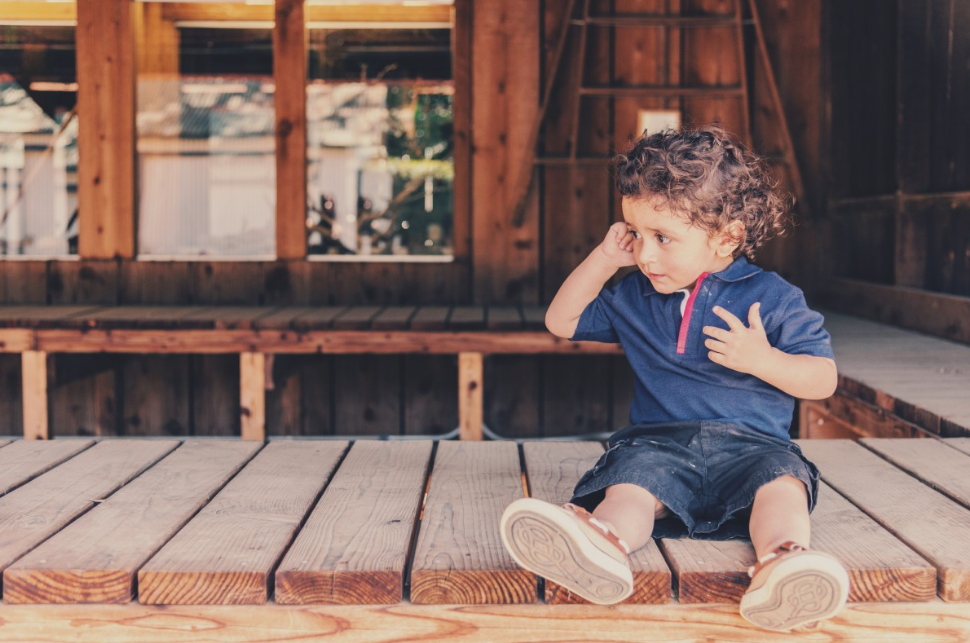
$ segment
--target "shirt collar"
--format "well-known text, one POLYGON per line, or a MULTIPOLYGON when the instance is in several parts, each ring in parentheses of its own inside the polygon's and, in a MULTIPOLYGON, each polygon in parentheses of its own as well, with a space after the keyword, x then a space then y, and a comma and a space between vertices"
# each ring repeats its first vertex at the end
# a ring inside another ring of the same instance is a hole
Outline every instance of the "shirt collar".
MULTIPOLYGON (((728 282, 735 282, 752 276, 762 271, 762 269, 748 262, 747 258, 742 256, 734 260, 728 267, 721 271, 708 276, 728 282)), ((644 274, 640 273, 640 288, 643 296, 647 296, 658 293, 644 274)))

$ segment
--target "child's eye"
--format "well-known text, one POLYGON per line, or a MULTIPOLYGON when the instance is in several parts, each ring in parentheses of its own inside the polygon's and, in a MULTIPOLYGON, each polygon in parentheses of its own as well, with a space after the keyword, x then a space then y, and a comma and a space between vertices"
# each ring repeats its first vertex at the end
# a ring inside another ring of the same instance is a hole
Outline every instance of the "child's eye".
POLYGON ((633 236, 635 240, 638 239, 640 239, 640 235, 637 231, 630 229, 629 231, 633 236))
POLYGON ((670 242, 670 238, 669 238, 664 235, 660 233, 657 233, 656 237, 659 243, 664 244, 666 244, 670 242))

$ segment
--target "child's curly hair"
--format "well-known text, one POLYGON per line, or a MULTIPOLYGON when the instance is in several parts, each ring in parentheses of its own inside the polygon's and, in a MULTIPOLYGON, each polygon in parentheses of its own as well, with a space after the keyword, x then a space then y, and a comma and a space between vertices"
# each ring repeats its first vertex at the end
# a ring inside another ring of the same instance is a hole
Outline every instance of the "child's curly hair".
POLYGON ((734 258, 744 255, 753 260, 756 249, 771 237, 786 235, 793 199, 789 193, 778 193, 764 160, 749 151, 735 138, 720 127, 709 126, 701 129, 679 131, 667 130, 651 135, 642 135, 625 154, 616 155, 614 162, 616 187, 621 196, 635 200, 658 198, 673 212, 683 215, 692 224, 715 234, 734 220, 743 221, 746 233, 733 254, 734 258))

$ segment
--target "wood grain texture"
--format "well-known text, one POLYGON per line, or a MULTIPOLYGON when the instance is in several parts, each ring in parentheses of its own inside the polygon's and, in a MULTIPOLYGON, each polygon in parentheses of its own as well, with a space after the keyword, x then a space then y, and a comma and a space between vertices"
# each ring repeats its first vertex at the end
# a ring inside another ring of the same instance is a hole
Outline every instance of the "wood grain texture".
POLYGON ((6 445, 0 452, 0 497, 5 494, 90 447, 95 443, 91 440, 63 439, 45 442, 20 440, 6 445))
POLYGON ((264 440, 266 435, 265 394, 266 377, 265 373, 266 357, 265 353, 242 352, 240 356, 240 407, 241 437, 246 440, 264 440))
POLYGON ((275 602, 281 604, 390 604, 402 601, 404 570, 424 491, 432 445, 431 441, 396 443, 362 440, 355 442, 276 572, 275 602))
POLYGON ((458 354, 459 429, 459 435, 461 440, 476 440, 481 441, 483 437, 483 419, 484 415, 483 402, 484 387, 483 374, 483 357, 481 353, 463 352, 458 354))
POLYGON ((306 107, 307 53, 304 1, 300 0, 275 0, 275 27, 273 31, 273 64, 276 152, 276 255, 282 259, 302 259, 306 257, 306 107))
POLYGON ((30 440, 45 440, 51 437, 48 419, 48 354, 43 351, 26 350, 21 355, 22 369, 23 424, 23 438, 30 440))
POLYGON ((931 487, 965 506, 970 508, 970 455, 960 451, 939 440, 920 440, 867 438, 860 440, 861 444, 931 487))
POLYGON ((288 545, 346 447, 347 442, 273 442, 267 446, 194 518, 138 571, 138 597, 141 604, 189 604, 259 604, 267 602, 271 570, 288 545))
POLYGON ((134 598, 135 571, 189 520, 263 445, 249 442, 188 441, 134 480, 5 570, 3 580, 3 599, 5 603, 127 603, 134 598))
POLYGON ((523 603, 536 601, 535 576, 516 566, 502 545, 499 532, 501 514, 509 503, 524 496, 517 447, 512 441, 477 443, 439 442, 411 570, 411 602, 421 604, 458 603, 462 604, 523 603))
POLYGON ((933 564, 938 570, 938 595, 946 601, 970 601, 970 552, 963 544, 970 541, 970 511, 928 487, 860 445, 841 440, 801 440, 800 444, 806 456, 820 467, 824 480, 855 505, 933 564))
MULTIPOLYGON (((530 496, 557 504, 563 504, 571 499, 573 490, 582 475, 593 466, 603 452, 603 446, 596 442, 524 442, 523 449, 530 496)), ((630 560, 634 581, 634 592, 624 603, 668 603, 671 599, 671 573, 664 560, 657 545, 652 540, 643 547, 631 554, 630 560)), ((582 603, 588 602, 555 583, 546 580, 544 597, 547 604, 582 603)))
POLYGON ((90 509, 179 445, 177 441, 106 440, 72 458, 59 466, 0 498, 0 568, 5 568, 70 522, 74 518, 90 509))

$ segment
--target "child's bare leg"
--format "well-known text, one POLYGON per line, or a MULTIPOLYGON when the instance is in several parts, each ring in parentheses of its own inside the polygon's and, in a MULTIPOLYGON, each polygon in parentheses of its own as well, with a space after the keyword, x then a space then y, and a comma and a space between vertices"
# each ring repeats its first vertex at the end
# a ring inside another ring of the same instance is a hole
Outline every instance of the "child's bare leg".
POLYGON ((786 541, 793 541, 807 548, 810 540, 810 523, 807 500, 807 492, 804 482, 789 474, 778 478, 764 485, 757 491, 751 513, 749 528, 753 545, 759 558, 764 556, 786 541))
POLYGON ((631 552, 640 548, 648 542, 652 534, 655 518, 664 507, 650 492, 636 485, 623 483, 611 486, 606 489, 605 499, 594 509, 593 516, 603 522, 617 535, 627 543, 631 552))

